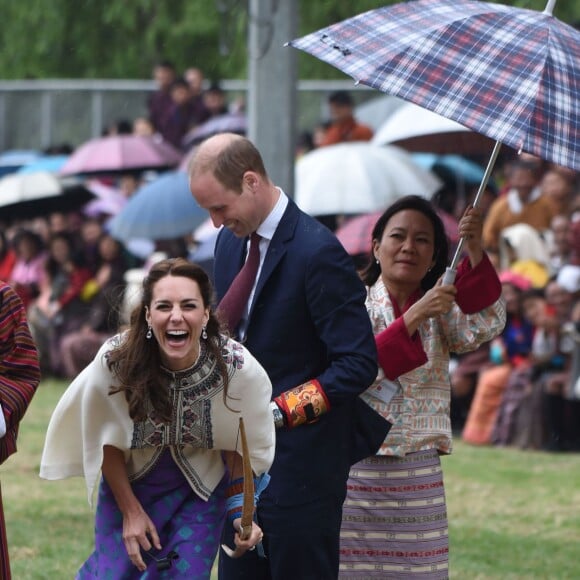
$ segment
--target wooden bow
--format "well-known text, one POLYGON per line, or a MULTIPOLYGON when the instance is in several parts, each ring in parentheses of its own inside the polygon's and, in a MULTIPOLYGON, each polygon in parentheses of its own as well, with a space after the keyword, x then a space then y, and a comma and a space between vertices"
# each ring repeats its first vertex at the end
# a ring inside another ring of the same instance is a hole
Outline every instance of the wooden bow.
MULTIPOLYGON (((243 480, 243 499, 241 519, 239 533, 240 539, 245 540, 251 536, 254 508, 254 492, 255 494, 253 474, 250 458, 249 449, 246 436, 243 418, 239 418, 239 430, 242 452, 243 480)), ((247 550, 238 546, 234 550, 222 543, 221 547, 228 556, 232 558, 240 558, 247 550)))

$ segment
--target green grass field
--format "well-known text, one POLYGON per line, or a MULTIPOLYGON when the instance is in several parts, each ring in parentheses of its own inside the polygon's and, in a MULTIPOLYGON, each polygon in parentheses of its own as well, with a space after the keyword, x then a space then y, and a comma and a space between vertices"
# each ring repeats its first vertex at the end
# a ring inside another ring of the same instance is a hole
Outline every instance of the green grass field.
MULTIPOLYGON (((538 453, 496 448, 476 448, 457 442, 454 455, 443 459, 450 523, 451 561, 451 578, 459 580, 486 579, 578 579, 580 573, 580 455, 538 453)), ((41 385, 22 424, 19 439, 19 452, 0 467, 0 474, 6 514, 14 580, 70 579, 92 549, 93 514, 88 504, 84 483, 81 479, 47 482, 38 477, 39 463, 47 424, 53 408, 64 389, 64 384, 46 381, 41 385)))

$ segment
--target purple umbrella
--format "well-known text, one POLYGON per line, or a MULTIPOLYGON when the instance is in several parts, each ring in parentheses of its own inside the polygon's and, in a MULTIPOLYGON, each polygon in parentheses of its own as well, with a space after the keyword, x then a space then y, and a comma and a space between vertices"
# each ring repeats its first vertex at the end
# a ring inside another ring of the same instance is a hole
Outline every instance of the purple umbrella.
POLYGON ((181 159, 181 153, 171 145, 152 137, 132 135, 115 135, 90 140, 75 150, 59 172, 64 175, 82 174, 84 175, 115 174, 133 172, 138 172, 150 169, 166 169, 177 166, 181 159))
POLYGON ((187 149, 216 134, 227 132, 245 135, 247 130, 247 120, 245 115, 240 113, 227 113, 212 118, 191 130, 182 140, 183 146, 187 149))

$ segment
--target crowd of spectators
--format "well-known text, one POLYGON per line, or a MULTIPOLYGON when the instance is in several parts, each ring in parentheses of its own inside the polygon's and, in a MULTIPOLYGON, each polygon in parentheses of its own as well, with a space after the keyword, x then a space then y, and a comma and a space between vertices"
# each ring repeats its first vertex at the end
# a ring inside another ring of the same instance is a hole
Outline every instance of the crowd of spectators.
POLYGON ((523 448, 569 451, 580 450, 580 231, 580 200, 578 175, 566 168, 550 164, 528 155, 521 155, 510 162, 505 169, 505 183, 489 208, 484 223, 484 243, 500 275, 507 312, 507 324, 500 338, 475 352, 455 358, 452 367, 452 418, 455 429, 466 442, 477 445, 514 445, 523 448))
MULTIPOLYGON (((501 337, 474 352, 451 359, 452 394, 452 420, 454 429, 467 443, 509 445, 535 449, 580 450, 580 180, 578 173, 523 153, 497 165, 496 188, 488 188, 482 199, 485 248, 500 274, 509 319, 501 337)), ((127 286, 137 285, 153 259, 192 255, 191 236, 132 247, 110 237, 106 225, 113 210, 92 211, 90 204, 79 212, 62 213, 6 224, 0 230, 0 278, 12 284, 25 304, 45 375, 72 378, 91 360, 103 341, 125 323, 131 300, 127 286)), ((106 134, 125 133, 156 135, 182 149, 185 136, 202 122, 240 107, 239 103, 228 103, 224 92, 216 83, 207 84, 200 69, 191 67, 178 75, 171 63, 163 62, 154 67, 153 74, 157 87, 147 100, 148 116, 119 122, 106 129, 106 134)), ((311 149, 346 141, 372 139, 372 130, 356 120, 351 96, 342 90, 327 96, 329 118, 298 143, 297 156, 311 149)), ((457 221, 473 198, 473 192, 459 194, 456 185, 443 174, 444 187, 432 198, 446 224, 457 221)), ((112 175, 106 180, 128 198, 141 186, 142 174, 112 175)))

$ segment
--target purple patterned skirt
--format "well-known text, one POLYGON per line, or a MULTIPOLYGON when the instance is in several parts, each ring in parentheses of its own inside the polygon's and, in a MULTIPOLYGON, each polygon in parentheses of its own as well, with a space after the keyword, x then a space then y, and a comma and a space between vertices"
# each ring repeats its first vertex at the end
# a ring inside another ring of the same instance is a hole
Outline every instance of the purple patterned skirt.
POLYGON ((122 538, 122 517, 110 488, 103 479, 100 484, 95 523, 95 550, 79 571, 76 578, 80 580, 92 579, 109 580, 184 578, 209 579, 219 545, 221 530, 225 514, 224 479, 206 503, 196 495, 175 463, 170 453, 167 449, 162 454, 155 467, 142 478, 132 483, 134 493, 156 526, 162 547, 161 551, 151 550, 152 555, 158 559, 165 558, 170 551, 176 552, 179 557, 172 561, 172 568, 157 572, 155 561, 144 554, 144 560, 148 567, 145 572, 139 572, 129 559, 122 538))
POLYGON ((362 580, 377 578, 440 580, 448 577, 448 529, 443 481, 440 460, 436 449, 407 454, 405 457, 375 456, 366 459, 352 466, 347 487, 347 496, 343 506, 343 511, 340 541, 340 568, 339 579, 362 580))

